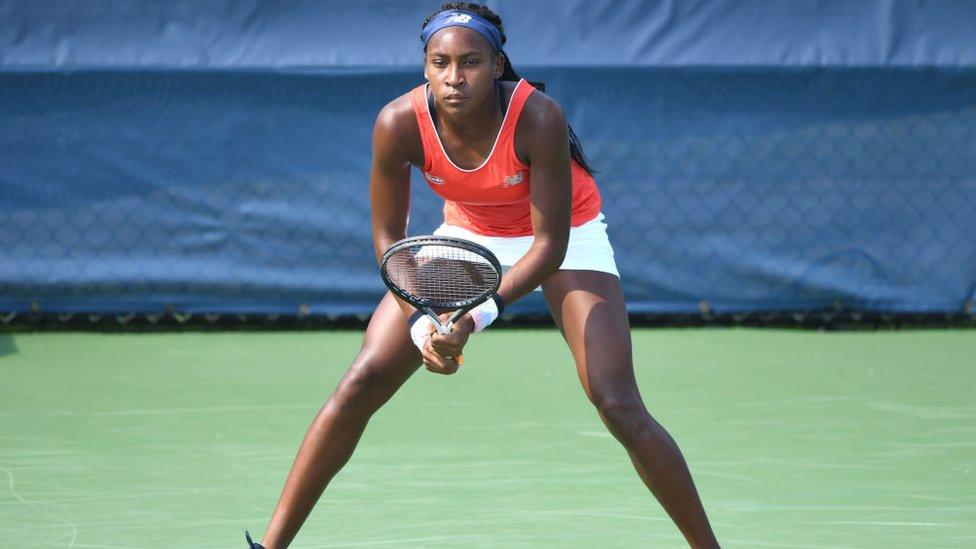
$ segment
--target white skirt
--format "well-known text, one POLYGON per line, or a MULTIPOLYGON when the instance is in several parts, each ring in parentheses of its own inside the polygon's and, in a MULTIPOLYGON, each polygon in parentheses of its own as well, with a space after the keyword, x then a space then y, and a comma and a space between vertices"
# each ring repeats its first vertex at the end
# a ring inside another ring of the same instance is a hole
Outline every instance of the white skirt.
MULTIPOLYGON (((619 277, 614 258, 614 253, 609 241, 604 220, 604 216, 601 212, 597 217, 577 227, 571 227, 566 255, 559 270, 589 270, 603 272, 619 277)), ((533 236, 508 237, 488 236, 477 234, 459 226, 443 224, 432 234, 461 238, 472 241, 486 247, 494 253, 503 267, 503 271, 515 264, 527 251, 533 241, 533 236)))

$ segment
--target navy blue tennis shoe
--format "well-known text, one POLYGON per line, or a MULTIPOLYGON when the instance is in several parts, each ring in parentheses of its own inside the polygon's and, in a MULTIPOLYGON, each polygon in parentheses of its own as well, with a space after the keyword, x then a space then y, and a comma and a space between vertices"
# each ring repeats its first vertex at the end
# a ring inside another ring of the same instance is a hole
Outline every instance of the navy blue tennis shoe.
POLYGON ((248 531, 245 531, 245 537, 248 544, 248 549, 264 549, 266 548, 262 545, 253 541, 250 536, 248 531))

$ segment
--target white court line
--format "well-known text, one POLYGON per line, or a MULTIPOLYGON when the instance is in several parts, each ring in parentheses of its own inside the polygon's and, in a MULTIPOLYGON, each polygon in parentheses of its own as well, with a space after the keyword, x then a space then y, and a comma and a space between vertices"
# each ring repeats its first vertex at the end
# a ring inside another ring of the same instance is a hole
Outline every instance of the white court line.
POLYGON ((91 416, 119 416, 142 415, 166 415, 180 413, 212 413, 235 412, 250 412, 268 410, 289 410, 294 409, 298 410, 310 408, 306 405, 268 405, 256 406, 241 405, 237 406, 186 407, 179 407, 152 409, 136 409, 90 413, 91 416))
MULTIPOLYGON (((795 505, 750 503, 746 504, 727 502, 713 504, 718 508, 741 512, 750 511, 875 511, 917 511, 917 507, 909 506, 877 505, 795 505)), ((939 506, 937 507, 927 507, 928 511, 972 511, 972 506, 939 506)))
POLYGON ((922 522, 892 521, 810 521, 809 524, 853 525, 864 525, 887 526, 914 526, 931 527, 964 526, 964 524, 956 523, 922 522))
MULTIPOLYGON (((143 492, 136 494, 122 494, 99 496, 79 496, 67 498, 61 498, 53 497, 39 502, 45 504, 86 503, 96 501, 127 500, 128 499, 145 499, 176 496, 185 496, 199 494, 209 494, 221 492, 221 489, 201 489, 199 490, 190 490, 159 492, 143 492)), ((5 505, 1 501, 0 506, 5 505)))
POLYGON ((567 516, 586 516, 606 518, 611 518, 626 519, 650 522, 661 522, 670 523, 670 519, 648 515, 637 515, 616 513, 585 511, 587 510, 523 510, 524 514, 546 515, 567 516))
POLYGON ((42 508, 29 502, 20 495, 14 490, 14 477, 12 473, 2 465, 0 465, 0 469, 8 476, 9 480, 8 488, 11 494, 27 506, 46 514, 53 516, 71 528, 71 539, 68 546, 68 549, 73 549, 78 532, 78 531, 75 525, 53 512, 42 508))
POLYGON ((842 546, 834 544, 829 545, 815 544, 816 545, 798 543, 784 542, 770 542, 750 540, 746 541, 739 539, 722 537, 722 542, 745 546, 746 547, 772 547, 783 548, 806 549, 837 549, 842 546))
POLYGON ((581 436, 595 437, 600 438, 613 439, 612 435, 608 432, 604 431, 578 431, 577 434, 581 436))
MULTIPOLYGON (((351 542, 331 542, 324 545, 314 545, 311 547, 343 547, 360 546, 383 545, 394 545, 407 543, 428 542, 437 542, 456 541, 460 543, 464 541, 471 541, 472 535, 461 535, 459 536, 434 536, 392 539, 371 541, 351 542)), ((475 536, 480 541, 483 536, 475 536)))

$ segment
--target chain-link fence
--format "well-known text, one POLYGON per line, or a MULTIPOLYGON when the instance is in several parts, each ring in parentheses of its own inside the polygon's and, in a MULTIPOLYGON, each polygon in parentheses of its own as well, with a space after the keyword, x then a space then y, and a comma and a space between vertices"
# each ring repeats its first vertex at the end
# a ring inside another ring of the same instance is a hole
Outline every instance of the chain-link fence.
MULTIPOLYGON (((730 320, 883 317, 893 315, 972 319, 976 272, 976 70, 747 70, 551 69, 525 75, 548 83, 548 92, 562 103, 595 169, 629 308, 637 316, 730 320)), ((0 79, 0 320, 93 318, 95 322, 149 319, 345 318, 368 315, 383 290, 375 265, 369 231, 368 174, 372 122, 382 105, 421 81, 416 74, 187 73, 161 72, 6 73, 0 79)), ((441 220, 440 203, 415 176, 410 234, 430 232, 441 220)), ((545 304, 535 295, 512 308, 515 315, 544 315, 545 304)))

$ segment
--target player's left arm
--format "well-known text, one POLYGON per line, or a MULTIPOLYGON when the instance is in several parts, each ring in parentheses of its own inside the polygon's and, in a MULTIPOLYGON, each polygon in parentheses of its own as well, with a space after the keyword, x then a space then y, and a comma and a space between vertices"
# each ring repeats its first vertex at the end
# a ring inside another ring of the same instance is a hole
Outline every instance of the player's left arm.
POLYGON ((520 118, 517 139, 530 164, 530 209, 534 240, 528 251, 503 277, 499 291, 505 304, 511 303, 532 291, 559 268, 563 261, 568 246, 572 201, 572 182, 568 126, 563 110, 554 100, 536 91, 530 97, 520 118))

